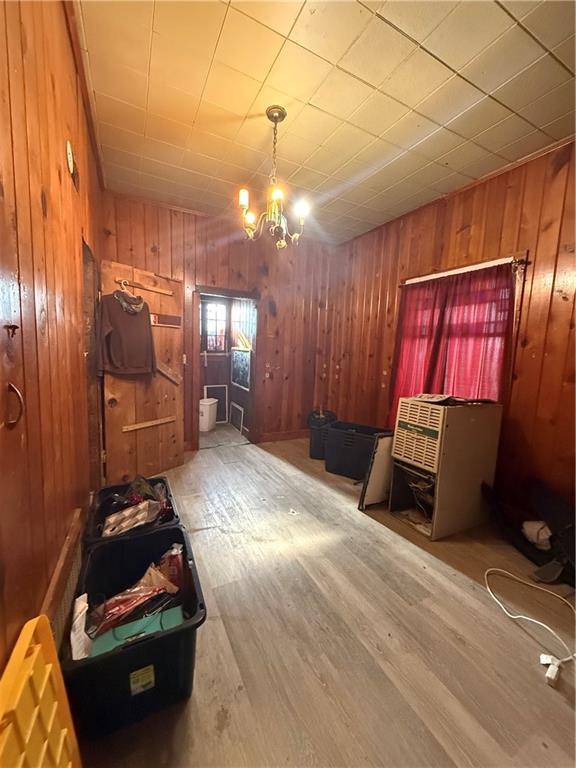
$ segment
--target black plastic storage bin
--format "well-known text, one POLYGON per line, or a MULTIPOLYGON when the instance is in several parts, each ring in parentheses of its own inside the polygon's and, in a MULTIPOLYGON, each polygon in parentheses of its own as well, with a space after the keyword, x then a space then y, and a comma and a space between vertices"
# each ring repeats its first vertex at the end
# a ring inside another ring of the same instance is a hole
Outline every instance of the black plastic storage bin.
POLYGON ((161 522, 157 521, 136 527, 124 533, 111 537, 102 537, 102 531, 106 515, 102 509, 104 502, 111 496, 115 494, 125 494, 131 483, 107 486, 98 491, 95 495, 87 521, 84 534, 84 546, 90 548, 96 544, 123 538, 129 538, 147 533, 152 530, 166 527, 177 526, 180 522, 177 506, 171 491, 169 482, 165 476, 148 478, 149 483, 154 486, 158 483, 162 483, 166 486, 169 505, 171 509, 171 515, 161 522))
POLYGON ((97 545, 87 553, 76 594, 87 592, 90 604, 112 596, 130 587, 138 581, 152 562, 157 562, 173 543, 183 543, 188 566, 183 599, 184 621, 179 627, 146 635, 98 656, 75 661, 71 660, 69 644, 64 645, 62 668, 72 711, 79 732, 91 738, 106 733, 141 719, 151 713, 192 695, 197 630, 206 619, 206 610, 198 576, 187 535, 181 527, 159 529, 135 538, 116 538, 97 545), (149 689, 133 692, 138 675, 147 677, 149 689))
POLYGON ((325 468, 329 472, 341 475, 356 480, 364 480, 367 471, 369 466, 374 447, 375 435, 380 434, 392 434, 391 430, 342 421, 335 421, 326 428, 325 468))
POLYGON ((317 459, 325 459, 325 446, 327 438, 327 434, 326 430, 329 424, 336 421, 337 417, 335 413, 331 411, 323 411, 315 410, 309 414, 307 421, 310 433, 309 452, 310 458, 317 459))

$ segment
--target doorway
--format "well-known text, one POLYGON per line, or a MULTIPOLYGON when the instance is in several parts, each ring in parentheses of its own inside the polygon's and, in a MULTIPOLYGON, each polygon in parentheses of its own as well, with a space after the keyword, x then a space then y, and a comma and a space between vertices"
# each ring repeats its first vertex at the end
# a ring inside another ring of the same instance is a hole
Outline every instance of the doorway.
POLYGON ((201 388, 199 449, 237 446, 251 442, 251 432, 254 428, 253 385, 254 359, 256 352, 257 312, 256 300, 247 297, 221 294, 216 292, 200 293, 200 382, 201 388))

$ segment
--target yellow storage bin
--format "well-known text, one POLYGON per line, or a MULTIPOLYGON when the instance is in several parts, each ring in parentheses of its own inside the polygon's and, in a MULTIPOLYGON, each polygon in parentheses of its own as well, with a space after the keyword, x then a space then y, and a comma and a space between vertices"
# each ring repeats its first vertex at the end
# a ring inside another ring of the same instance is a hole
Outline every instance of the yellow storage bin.
POLYGON ((0 768, 81 768, 80 755, 55 645, 48 618, 43 615, 26 623, 21 633, 0 681, 0 768))

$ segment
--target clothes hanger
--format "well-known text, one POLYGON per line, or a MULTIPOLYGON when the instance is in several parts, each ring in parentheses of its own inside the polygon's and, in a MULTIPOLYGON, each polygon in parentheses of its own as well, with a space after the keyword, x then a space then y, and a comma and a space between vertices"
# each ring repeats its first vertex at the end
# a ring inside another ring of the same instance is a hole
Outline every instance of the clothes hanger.
POLYGON ((121 291, 125 293, 134 298, 136 298, 135 296, 128 287, 128 283, 127 280, 123 279, 119 281, 121 291))

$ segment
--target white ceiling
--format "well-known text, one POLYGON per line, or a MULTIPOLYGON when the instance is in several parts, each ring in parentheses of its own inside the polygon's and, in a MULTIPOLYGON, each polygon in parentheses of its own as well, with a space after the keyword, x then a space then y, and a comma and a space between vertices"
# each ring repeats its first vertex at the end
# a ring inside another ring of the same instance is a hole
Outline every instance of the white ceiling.
POLYGON ((310 228, 316 236, 342 242, 574 133, 574 3, 569 0, 465 0, 461 2, 426 0, 291 2, 203 2, 79 0, 80 38, 107 188, 146 196, 218 216, 234 204, 239 185, 249 186, 261 198, 269 174, 272 129, 263 111, 274 102, 285 106, 289 113, 278 134, 279 174, 293 197, 305 195, 313 207, 310 228))

